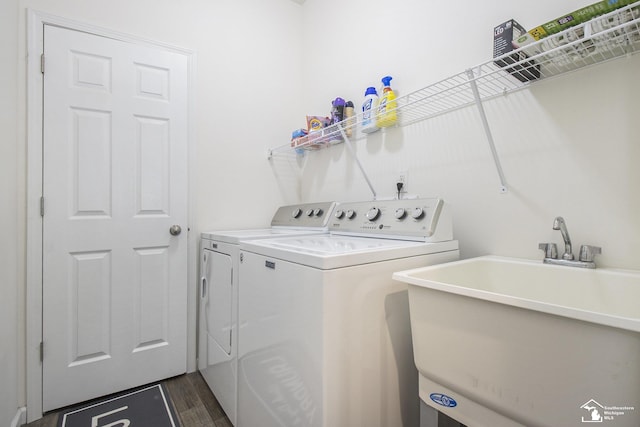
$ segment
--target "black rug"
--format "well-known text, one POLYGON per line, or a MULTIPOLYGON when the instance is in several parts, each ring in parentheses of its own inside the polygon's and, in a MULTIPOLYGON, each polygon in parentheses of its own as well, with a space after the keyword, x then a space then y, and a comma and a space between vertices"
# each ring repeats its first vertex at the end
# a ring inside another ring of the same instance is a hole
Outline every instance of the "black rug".
POLYGON ((133 391, 129 391, 97 401, 90 402, 82 406, 63 411, 59 414, 58 427, 179 427, 180 425, 174 412, 168 394, 160 383, 133 391))

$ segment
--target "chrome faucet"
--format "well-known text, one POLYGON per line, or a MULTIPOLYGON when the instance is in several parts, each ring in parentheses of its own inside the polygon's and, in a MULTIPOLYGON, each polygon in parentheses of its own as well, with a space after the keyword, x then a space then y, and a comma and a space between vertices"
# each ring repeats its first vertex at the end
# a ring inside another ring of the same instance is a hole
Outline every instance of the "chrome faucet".
POLYGON ((580 249, 579 260, 574 260, 574 256, 572 252, 572 243, 563 217, 556 217, 553 224, 553 229, 561 231, 565 246, 565 251, 560 259, 558 257, 557 247, 555 243, 540 243, 538 247, 546 253, 542 262, 546 263, 587 268, 596 268, 594 260, 594 256, 601 253, 601 248, 596 246, 582 245, 580 249))
POLYGON ((555 218, 552 229, 556 230, 560 230, 565 244, 565 251, 562 256, 562 259, 567 260, 573 260, 574 256, 572 252, 572 245, 570 237, 567 229, 566 224, 563 218, 559 216, 555 218))

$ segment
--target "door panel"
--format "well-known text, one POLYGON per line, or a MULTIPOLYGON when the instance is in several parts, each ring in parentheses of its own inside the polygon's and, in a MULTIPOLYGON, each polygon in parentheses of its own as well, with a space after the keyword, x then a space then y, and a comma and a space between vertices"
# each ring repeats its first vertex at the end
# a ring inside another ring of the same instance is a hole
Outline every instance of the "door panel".
POLYGON ((44 76, 43 194, 45 203, 43 222, 43 411, 50 410, 186 372, 187 232, 172 236, 168 229, 175 224, 187 231, 187 57, 181 54, 52 26, 44 25, 46 69, 44 76))
POLYGON ((165 119, 142 117, 136 115, 136 147, 138 164, 136 170, 136 215, 169 215, 169 178, 168 171, 170 164, 169 127, 169 121, 165 119))
POLYGON ((110 346, 110 312, 109 307, 111 288, 111 253, 106 251, 71 254, 70 296, 71 300, 70 327, 72 344, 69 363, 70 366, 92 362, 107 357, 111 353, 110 346))
POLYGON ((77 219, 88 216, 104 215, 111 216, 112 174, 111 154, 112 149, 111 126, 112 128, 111 113, 104 111, 98 111, 79 108, 70 108, 71 119, 72 167, 73 203, 72 216, 77 219))
POLYGON ((167 247, 158 247, 154 248, 135 248, 135 268, 136 274, 134 278, 134 321, 133 325, 134 331, 134 352, 151 350, 157 347, 169 344, 169 311, 170 285, 168 278, 167 266, 169 265, 169 255, 167 247))

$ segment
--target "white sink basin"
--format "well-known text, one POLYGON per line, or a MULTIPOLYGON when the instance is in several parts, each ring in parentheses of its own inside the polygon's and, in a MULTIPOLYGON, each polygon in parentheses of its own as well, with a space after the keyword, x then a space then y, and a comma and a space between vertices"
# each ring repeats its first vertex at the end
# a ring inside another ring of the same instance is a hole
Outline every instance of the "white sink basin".
POLYGON ((470 426, 571 426, 594 421, 593 416, 610 425, 640 427, 640 272, 605 269, 591 270, 502 257, 488 256, 395 273, 394 279, 408 283, 415 362, 420 373, 420 397, 428 404, 470 426))

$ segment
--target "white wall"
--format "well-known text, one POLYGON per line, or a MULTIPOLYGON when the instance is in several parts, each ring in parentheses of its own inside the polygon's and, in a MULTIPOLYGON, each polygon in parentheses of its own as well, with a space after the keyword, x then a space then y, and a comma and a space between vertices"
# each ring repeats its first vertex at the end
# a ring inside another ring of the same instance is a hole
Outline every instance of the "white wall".
POLYGON ((19 276, 18 261, 19 235, 18 202, 18 167, 17 104, 17 65, 18 53, 16 40, 18 35, 18 16, 17 1, 0 1, 0 51, 5 62, 0 69, 0 138, 0 222, 4 226, 0 242, 0 425, 9 426, 16 413, 19 403, 18 358, 21 353, 17 350, 19 345, 18 331, 24 329, 19 326, 17 309, 19 276))
MULTIPOLYGON (((500 195, 498 178, 476 109, 472 107, 404 128, 374 134, 356 144, 357 153, 380 196, 393 196, 398 171, 408 170, 408 192, 425 196, 440 195, 453 205, 455 235, 460 241, 462 257, 492 254, 539 259, 538 242, 562 242, 559 232, 551 230, 554 216, 565 216, 576 253, 580 244, 593 244, 604 248, 597 261, 600 265, 640 269, 640 148, 637 143, 639 134, 640 54, 548 81, 484 104, 510 191, 500 195)), ((444 2, 361 0, 307 0, 304 7, 306 46, 315 47, 315 55, 307 57, 304 72, 307 97, 301 114, 327 114, 331 99, 340 96, 361 103, 366 86, 380 87, 381 76, 393 75, 392 86, 401 96, 491 59, 493 27, 513 17, 527 29, 585 5, 584 0, 523 2, 444 2), (323 12, 334 10, 330 19, 316 20, 323 12)), ((337 146, 305 156, 301 192, 309 199, 371 199, 371 194, 345 147, 337 146)))
MULTIPOLYGON (((266 161, 266 148, 286 144, 292 129, 305 126, 305 114, 327 114, 331 100, 338 95, 360 103, 365 87, 379 84, 379 78, 391 73, 395 90, 402 95, 491 58, 492 28, 512 17, 528 28, 586 4, 584 0, 523 2, 427 2, 415 0, 307 0, 303 7, 288 0, 192 0, 177 2, 150 0, 13 0, 0 2, 0 51, 4 60, 0 73, 0 130, 0 219, 5 228, 0 243, 0 424, 6 425, 24 401, 24 354, 9 345, 24 342, 24 302, 26 197, 25 96, 26 7, 197 51, 194 130, 192 246, 203 229, 265 226, 277 205, 304 200, 370 199, 370 191, 342 145, 310 155, 303 160, 280 157, 266 161)), ((499 195, 496 175, 475 109, 467 109, 410 127, 377 134, 357 143, 357 151, 381 195, 392 195, 397 170, 408 169, 408 191, 426 196, 439 194, 454 205, 455 231, 465 257, 488 253, 539 258, 538 242, 561 239, 550 227, 554 216, 565 215, 574 242, 602 245, 603 253, 598 260, 602 265, 640 268, 640 213, 638 123, 640 88, 633 72, 640 69, 639 55, 546 82, 486 105, 510 192, 499 195)))

